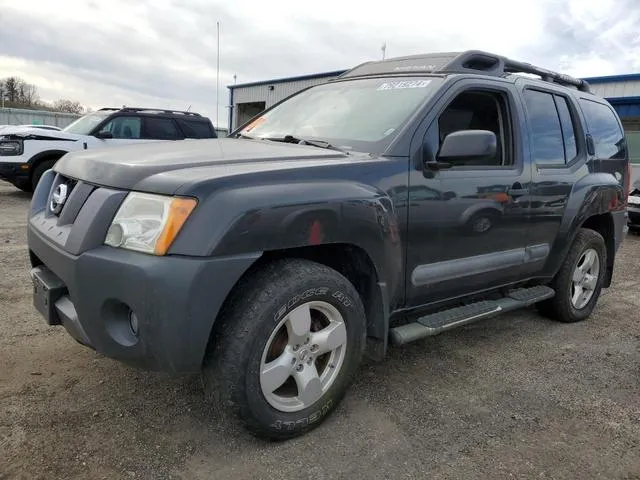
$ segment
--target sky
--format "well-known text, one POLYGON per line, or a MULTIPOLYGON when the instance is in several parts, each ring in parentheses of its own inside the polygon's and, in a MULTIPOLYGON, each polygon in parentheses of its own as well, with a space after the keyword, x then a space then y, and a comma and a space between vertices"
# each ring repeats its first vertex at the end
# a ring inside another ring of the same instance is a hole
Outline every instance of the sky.
POLYGON ((482 49, 580 77, 640 72, 640 3, 636 0, 457 0, 425 2, 398 0, 377 3, 340 0, 307 1, 207 0, 0 0, 0 78, 16 75, 37 86, 41 98, 47 102, 66 97, 95 109, 105 106, 137 106, 193 110, 208 116, 222 127, 227 127, 229 92, 227 88, 235 80, 239 83, 344 69, 382 57, 381 46, 386 43, 386 58, 428 52, 482 49), (216 92, 217 22, 220 26, 219 88, 216 92))

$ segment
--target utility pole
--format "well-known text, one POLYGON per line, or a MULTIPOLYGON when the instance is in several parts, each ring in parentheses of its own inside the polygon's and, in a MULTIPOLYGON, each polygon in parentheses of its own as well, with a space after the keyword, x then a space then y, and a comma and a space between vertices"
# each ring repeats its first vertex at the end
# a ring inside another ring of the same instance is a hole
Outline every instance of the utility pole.
POLYGON ((386 59, 385 58, 386 48, 386 40, 381 47, 382 55, 382 60, 386 59))
POLYGON ((219 73, 220 41, 220 37, 219 22, 220 21, 216 22, 217 28, 217 56, 216 79, 216 122, 215 127, 218 128, 219 126, 218 121, 219 99, 219 73))

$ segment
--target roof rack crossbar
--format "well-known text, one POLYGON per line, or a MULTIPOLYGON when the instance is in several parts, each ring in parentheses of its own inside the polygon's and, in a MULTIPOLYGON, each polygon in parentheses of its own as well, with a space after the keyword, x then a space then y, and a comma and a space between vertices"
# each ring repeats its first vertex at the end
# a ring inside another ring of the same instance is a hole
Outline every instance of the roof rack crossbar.
POLYGON ((537 75, 544 81, 563 85, 576 87, 580 91, 589 93, 591 92, 590 85, 584 80, 580 79, 564 74, 546 69, 527 63, 506 59, 505 60, 504 73, 525 73, 537 75))
POLYGON ((503 77, 510 74, 523 73, 538 75, 543 81, 574 87, 583 92, 590 92, 590 85, 584 80, 575 78, 568 75, 541 68, 531 64, 513 60, 502 56, 479 50, 470 50, 462 52, 437 53, 391 58, 386 60, 365 62, 342 74, 338 78, 395 74, 426 73, 465 73, 489 75, 503 77))
POLYGON ((128 112, 140 112, 144 111, 157 112, 169 114, 182 114, 192 116, 196 116, 200 117, 201 115, 196 112, 185 111, 166 109, 149 108, 141 107, 124 107, 120 108, 106 107, 99 110, 108 110, 128 112))

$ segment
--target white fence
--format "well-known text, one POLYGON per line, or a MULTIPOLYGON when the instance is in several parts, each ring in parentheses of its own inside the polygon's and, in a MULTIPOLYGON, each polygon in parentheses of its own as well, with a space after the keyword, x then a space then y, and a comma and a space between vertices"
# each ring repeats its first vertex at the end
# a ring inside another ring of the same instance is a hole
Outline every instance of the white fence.
POLYGON ((35 110, 8 108, 0 108, 0 125, 51 125, 63 128, 71 123, 81 115, 74 114, 35 110))

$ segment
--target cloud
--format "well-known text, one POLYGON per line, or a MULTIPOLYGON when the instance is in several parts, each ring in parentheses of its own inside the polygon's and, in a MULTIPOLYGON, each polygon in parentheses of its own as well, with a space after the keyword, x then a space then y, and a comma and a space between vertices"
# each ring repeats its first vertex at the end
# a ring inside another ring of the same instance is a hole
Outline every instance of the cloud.
POLYGON ((0 70, 3 75, 18 75, 38 85, 41 96, 49 101, 65 96, 95 107, 125 105, 178 108, 188 107, 215 118, 216 92, 216 22, 220 22, 221 35, 219 124, 226 125, 228 93, 226 88, 237 74, 238 83, 346 68, 381 56, 380 47, 386 41, 388 57, 440 50, 485 49, 580 76, 633 72, 640 69, 639 10, 635 0, 504 0, 429 2, 418 3, 401 0, 376 5, 334 0, 319 2, 299 2, 240 0, 229 2, 205 0, 112 0, 108 2, 65 0, 65 10, 56 1, 34 0, 11 3, 0 10, 0 70))

